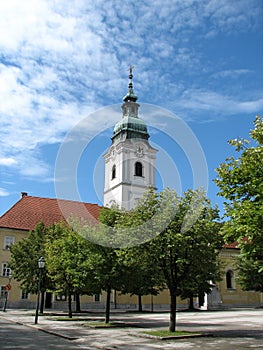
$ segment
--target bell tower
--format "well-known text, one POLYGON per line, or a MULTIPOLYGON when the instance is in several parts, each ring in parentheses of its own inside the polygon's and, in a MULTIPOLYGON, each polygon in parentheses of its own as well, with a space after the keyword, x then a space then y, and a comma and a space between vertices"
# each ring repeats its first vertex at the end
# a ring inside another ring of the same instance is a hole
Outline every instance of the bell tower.
POLYGON ((136 100, 138 99, 133 90, 133 81, 132 66, 130 66, 129 82, 127 94, 123 97, 122 112, 122 119, 116 123, 111 139, 112 144, 104 155, 105 165, 104 206, 110 207, 115 203, 121 208, 128 210, 132 209, 136 204, 137 200, 142 197, 148 187, 156 188, 155 171, 155 163, 157 150, 152 147, 148 141, 149 137, 147 127, 144 121, 138 117, 139 105, 136 100))

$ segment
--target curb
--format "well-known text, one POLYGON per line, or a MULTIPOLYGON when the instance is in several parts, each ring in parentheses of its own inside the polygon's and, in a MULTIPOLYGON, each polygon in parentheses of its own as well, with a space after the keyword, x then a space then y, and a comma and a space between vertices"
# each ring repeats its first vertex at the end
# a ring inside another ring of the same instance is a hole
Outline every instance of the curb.
POLYGON ((59 337, 69 340, 76 340, 79 338, 77 337, 72 337, 55 332, 38 326, 37 325, 33 325, 21 322, 22 321, 16 321, 12 319, 5 317, 1 317, 4 319, 13 323, 21 325, 38 330, 38 331, 42 331, 42 332, 46 333, 59 337))
POLYGON ((56 336, 69 340, 76 340, 79 338, 77 337, 72 337, 65 335, 57 333, 53 331, 48 330, 43 328, 31 326, 33 328, 35 328, 40 331, 56 336))
POLYGON ((214 336, 211 334, 205 333, 189 334, 181 335, 167 336, 161 337, 163 336, 158 336, 147 334, 146 334, 139 333, 135 335, 142 338, 146 338, 160 340, 164 340, 181 339, 194 338, 205 337, 214 336))

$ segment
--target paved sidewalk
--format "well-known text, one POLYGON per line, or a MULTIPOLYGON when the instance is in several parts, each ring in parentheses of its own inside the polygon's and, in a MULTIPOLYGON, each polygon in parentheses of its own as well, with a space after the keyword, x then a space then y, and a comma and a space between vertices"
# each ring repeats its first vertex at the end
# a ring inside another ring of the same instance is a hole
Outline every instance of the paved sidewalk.
POLYGON ((127 350, 142 349, 207 349, 263 349, 263 309, 255 309, 209 312, 177 312, 177 330, 195 331, 209 334, 209 337, 172 340, 164 341, 142 337, 141 332, 146 330, 159 329, 168 329, 169 319, 169 313, 160 312, 148 313, 116 312, 114 309, 111 313, 111 321, 122 323, 123 327, 118 327, 107 329, 95 329, 84 326, 86 321, 104 320, 104 315, 101 313, 96 313, 92 312, 88 313, 74 314, 72 321, 59 321, 51 314, 56 312, 60 316, 67 314, 54 310, 44 316, 39 316, 37 325, 34 324, 34 310, 14 310, 8 309, 5 313, 1 312, 0 317, 10 321, 43 331, 68 340, 72 342, 72 348, 79 349, 123 349, 127 350))
POLYGON ((104 314, 99 312, 92 312, 88 313, 74 314, 72 321, 58 321, 57 319, 61 316, 67 317, 67 314, 64 312, 53 310, 44 316, 39 316, 37 325, 34 324, 34 310, 7 310, 6 314, 1 312, 0 317, 5 318, 19 324, 21 324, 70 340, 77 345, 83 344, 83 348, 88 349, 124 349, 128 349, 128 346, 138 349, 149 348, 150 344, 157 342, 155 340, 140 336, 140 332, 147 329, 151 329, 157 327, 163 327, 167 329, 168 325, 169 314, 157 314, 139 313, 111 312, 111 322, 120 322, 120 327, 108 328, 92 328, 84 326, 87 321, 102 321, 104 318, 104 314))

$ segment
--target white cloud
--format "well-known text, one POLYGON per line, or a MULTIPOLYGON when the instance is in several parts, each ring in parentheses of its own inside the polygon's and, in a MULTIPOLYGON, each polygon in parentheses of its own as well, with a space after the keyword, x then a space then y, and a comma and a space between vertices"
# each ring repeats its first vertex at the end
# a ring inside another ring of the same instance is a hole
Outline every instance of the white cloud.
POLYGON ((226 95, 211 91, 199 90, 189 90, 185 91, 184 95, 180 102, 181 106, 187 109, 198 110, 211 111, 212 115, 225 113, 226 114, 251 113, 257 113, 258 111, 263 109, 263 99, 261 98, 254 100, 241 101, 226 95))
POLYGON ((17 163, 16 160, 10 157, 6 158, 0 158, 0 165, 9 166, 15 165, 17 163))
POLYGON ((8 1, 1 1, 0 4, 1 21, 0 24, 0 40, 1 46, 5 51, 3 52, 13 51, 17 50, 23 43, 30 40, 38 34, 38 28, 41 28, 41 18, 47 18, 48 10, 45 1, 31 0, 23 2, 16 0, 10 0, 8 1))
POLYGON ((253 73, 253 71, 248 69, 231 69, 233 70, 227 69, 229 70, 225 70, 214 73, 213 76, 215 78, 238 78, 241 76, 245 76, 253 73))
POLYGON ((210 0, 205 3, 203 9, 203 15, 209 19, 213 25, 211 30, 216 30, 226 32, 241 31, 247 31, 259 24, 258 21, 262 13, 262 7, 259 1, 255 0, 248 1, 244 0, 232 1, 224 1, 210 0))
MULTIPOLYGON (((39 150, 42 145, 60 142, 68 131, 77 123, 99 107, 114 103, 120 102, 127 86, 128 64, 133 63, 136 67, 136 87, 145 91, 152 103, 169 103, 173 94, 173 106, 182 106, 186 103, 187 108, 197 108, 203 110, 213 108, 223 109, 221 103, 226 103, 226 112, 237 110, 241 108, 251 110, 261 106, 261 100, 242 102, 223 95, 199 89, 191 90, 188 86, 189 96, 179 94, 185 89, 184 82, 175 80, 174 72, 190 75, 203 69, 201 56, 195 47, 188 45, 193 39, 200 38, 212 31, 214 36, 221 32, 228 32, 253 28, 259 18, 260 8, 257 1, 250 0, 249 6, 246 0, 235 2, 210 0, 205 2, 190 0, 186 1, 146 0, 137 5, 127 1, 106 2, 101 0, 96 1, 36 0, 11 0, 0 2, 1 19, 0 24, 0 118, 1 126, 0 157, 9 161, 3 161, 3 166, 14 166, 25 176, 47 177, 50 168, 42 158, 39 150)), ((88 127, 90 132, 95 133, 99 131, 103 122, 103 115, 101 119, 89 120, 88 127)), ((233 69, 234 74, 246 74, 246 66, 243 70, 233 69)), ((226 69, 220 76, 226 76, 231 73, 226 69)))
POLYGON ((5 189, 4 188, 0 188, 0 197, 8 196, 9 194, 9 192, 5 189))

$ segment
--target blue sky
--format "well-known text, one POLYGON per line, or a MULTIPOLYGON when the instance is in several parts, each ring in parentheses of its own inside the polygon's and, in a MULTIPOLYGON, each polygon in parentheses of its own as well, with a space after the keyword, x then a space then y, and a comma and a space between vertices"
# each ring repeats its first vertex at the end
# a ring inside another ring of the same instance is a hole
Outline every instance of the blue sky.
POLYGON ((63 197, 101 204, 104 180, 102 155, 110 145, 110 138, 114 123, 121 118, 122 97, 127 93, 129 64, 134 65, 134 89, 139 98, 142 116, 149 126, 152 144, 159 149, 157 165, 159 190, 164 186, 174 187, 178 192, 195 186, 195 173, 202 169, 204 177, 204 184, 213 203, 222 206, 222 200, 215 196, 218 190, 212 181, 216 176, 214 169, 234 152, 227 143, 228 139, 247 136, 257 114, 262 115, 263 103, 263 2, 259 0, 186 0, 182 1, 150 0, 134 2, 124 1, 9 0, 0 2, 0 118, 1 122, 0 153, 0 216, 20 198, 20 191, 26 191, 29 195, 48 197, 63 197), (74 153, 63 159, 65 168, 63 177, 59 167, 61 151, 67 137, 83 126, 84 143, 73 161, 74 153), (77 196, 69 191, 71 179, 67 176, 71 163, 75 161, 74 184, 78 192, 77 196))

